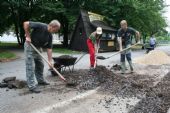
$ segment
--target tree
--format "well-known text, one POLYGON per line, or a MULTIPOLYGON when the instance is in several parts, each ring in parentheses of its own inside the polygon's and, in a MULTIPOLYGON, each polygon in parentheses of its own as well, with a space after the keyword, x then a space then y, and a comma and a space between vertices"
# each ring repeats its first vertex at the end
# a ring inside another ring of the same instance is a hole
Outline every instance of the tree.
POLYGON ((1 12, 0 19, 1 19, 0 24, 2 27, 2 29, 0 29, 0 33, 2 33, 8 29, 12 26, 14 26, 16 35, 18 40, 18 44, 23 44, 25 40, 24 35, 23 26, 22 28, 22 23, 27 20, 41 21, 47 23, 53 19, 58 19, 61 23, 62 27, 61 29, 61 33, 64 34, 64 42, 63 44, 66 48, 68 45, 68 36, 71 31, 73 31, 74 26, 79 13, 80 9, 85 9, 85 10, 100 14, 104 16, 105 16, 105 21, 110 25, 117 29, 119 28, 119 24, 122 19, 126 19, 128 22, 129 26, 131 26, 135 28, 140 31, 143 35, 144 36, 161 31, 166 27, 166 23, 165 20, 162 15, 162 11, 165 6, 163 0, 0 0, 1 1, 0 8, 1 6, 0 14, 1 12))
POLYGON ((1 16, 3 16, 2 20, 0 24, 1 26, 2 24, 3 28, 0 32, 1 34, 6 30, 10 28, 10 27, 14 25, 15 29, 15 33, 19 44, 22 45, 23 45, 25 41, 23 25, 23 22, 29 20, 42 21, 47 23, 51 20, 58 17, 59 14, 63 13, 63 5, 55 0, 7 0, 3 1, 1 0, 1 4, 0 5, 2 9, 1 16), (6 19, 3 18, 5 17, 6 19))
POLYGON ((143 33, 148 34, 150 34, 154 32, 157 32, 167 26, 165 20, 162 15, 162 11, 165 6, 163 0, 116 0, 112 2, 109 0, 102 2, 106 5, 103 5, 105 10, 102 11, 102 14, 106 14, 106 20, 114 26, 119 26, 119 23, 122 19, 126 19, 128 22, 130 26, 132 26, 137 29, 143 33))

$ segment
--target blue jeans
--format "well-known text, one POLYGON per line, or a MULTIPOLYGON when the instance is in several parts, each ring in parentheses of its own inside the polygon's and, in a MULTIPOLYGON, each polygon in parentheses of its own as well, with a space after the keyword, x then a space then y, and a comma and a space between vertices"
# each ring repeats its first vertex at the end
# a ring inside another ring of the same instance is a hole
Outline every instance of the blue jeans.
MULTIPOLYGON (((131 56, 131 49, 128 49, 122 52, 121 53, 121 57, 120 55, 121 59, 120 58, 121 62, 125 62, 125 56, 127 60, 128 61, 132 61, 131 56)), ((131 45, 130 44, 126 46, 123 46, 123 49, 130 47, 131 45)))
POLYGON ((132 61, 131 56, 131 52, 130 52, 126 54, 121 54, 121 62, 125 62, 125 56, 127 60, 128 61, 132 61))
POLYGON ((40 83, 44 82, 43 74, 44 64, 42 59, 40 55, 34 50, 33 49, 27 42, 25 42, 24 47, 25 58, 26 68, 26 74, 27 82, 29 89, 34 89, 36 86, 35 79, 36 77, 37 82, 40 83))
POLYGON ((156 45, 150 45, 151 49, 152 47, 154 51, 155 46, 156 45))

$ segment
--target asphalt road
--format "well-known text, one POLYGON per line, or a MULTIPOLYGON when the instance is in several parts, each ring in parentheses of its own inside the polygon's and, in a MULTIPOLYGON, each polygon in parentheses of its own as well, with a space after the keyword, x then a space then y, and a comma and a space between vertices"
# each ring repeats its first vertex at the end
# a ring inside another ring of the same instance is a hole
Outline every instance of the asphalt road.
MULTIPOLYGON (((23 89, 16 89, 18 90, 12 89, 0 89, 0 113, 128 113, 128 111, 140 101, 140 100, 134 97, 135 98, 117 98, 104 92, 100 92, 96 89, 84 92, 80 92, 75 89, 65 87, 65 84, 56 77, 51 77, 49 72, 48 71, 48 65, 46 65, 45 68, 44 74, 47 80, 51 82, 51 86, 44 87, 40 87, 43 91, 39 94, 35 94, 29 93, 28 89, 27 88, 23 89), (107 103, 103 100, 111 99, 112 97, 112 100, 108 106, 107 103)), ((15 76, 19 79, 26 80, 25 75, 25 64, 23 51, 17 51, 18 56, 20 56, 20 58, 14 61, 4 63, 0 63, 0 80, 1 80, 6 77, 15 76)), ((86 55, 75 65, 75 69, 88 69, 89 67, 89 57, 90 56, 86 55)), ((116 63, 119 63, 119 55, 118 55, 106 60, 98 60, 98 64, 100 65, 104 65, 108 67, 109 67, 116 63)), ((134 51, 132 56, 135 58, 145 54, 145 51, 139 50, 141 51, 134 51)), ((168 52, 169 52, 170 48, 169 46, 167 47, 161 47, 157 48, 168 52)), ((109 53, 100 53, 99 55, 105 56, 109 56, 114 53, 113 52, 109 53)), ((148 73, 143 71, 138 68, 139 73, 148 73)), ((53 56, 58 56, 62 54, 59 54, 55 53, 53 56)), ((165 73, 163 74, 167 74, 167 70, 165 69, 165 73)), ((80 57, 80 55, 72 55, 75 56, 80 57)), ((162 72, 158 70, 158 73, 162 72)), ((46 55, 45 53, 42 54, 46 55)), ((160 78, 163 77, 162 75, 160 78)))

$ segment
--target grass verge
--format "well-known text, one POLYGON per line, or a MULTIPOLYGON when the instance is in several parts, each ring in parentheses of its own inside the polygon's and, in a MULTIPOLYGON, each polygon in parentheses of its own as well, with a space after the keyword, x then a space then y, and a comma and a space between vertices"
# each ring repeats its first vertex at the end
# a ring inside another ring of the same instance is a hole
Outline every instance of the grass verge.
POLYGON ((19 45, 16 43, 10 43, 0 42, 0 48, 3 47, 1 48, 6 47, 17 47, 19 45))
POLYGON ((13 53, 8 51, 1 51, 0 49, 0 62, 7 61, 11 59, 15 59, 16 57, 17 56, 13 53))
POLYGON ((53 52, 55 53, 68 54, 80 54, 80 52, 71 50, 66 48, 53 48, 53 52))

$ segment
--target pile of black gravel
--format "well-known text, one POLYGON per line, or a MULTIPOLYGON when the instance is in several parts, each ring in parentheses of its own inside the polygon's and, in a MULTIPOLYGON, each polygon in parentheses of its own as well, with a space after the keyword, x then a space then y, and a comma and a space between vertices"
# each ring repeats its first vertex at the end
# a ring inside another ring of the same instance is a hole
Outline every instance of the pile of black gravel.
POLYGON ((160 83, 159 83, 154 87, 149 89, 147 93, 145 98, 144 98, 136 105, 134 109, 129 112, 130 113, 167 113, 167 112, 170 107, 170 73, 168 73, 160 83))
POLYGON ((116 73, 113 72, 107 69, 106 67, 102 66, 98 66, 94 75, 90 75, 88 71, 90 70, 78 70, 70 74, 71 73, 66 74, 67 79, 71 81, 75 81, 73 82, 77 84, 76 88, 81 91, 84 90, 88 90, 93 89, 99 86, 100 86, 99 92, 104 93, 108 93, 118 97, 126 98, 137 97, 138 99, 142 99, 135 107, 134 109, 129 112, 130 113, 167 113, 168 108, 170 108, 170 73, 166 75, 164 79, 159 83, 155 86, 154 87, 154 82, 156 82, 154 76, 143 75, 135 74, 137 73, 123 75, 116 73))
POLYGON ((126 75, 122 75, 120 74, 114 73, 103 66, 99 66, 95 69, 95 73, 93 75, 89 74, 89 70, 77 70, 72 73, 68 73, 68 77, 66 73, 65 75, 67 80, 77 84, 76 88, 77 88, 80 90, 88 90, 93 89, 99 86, 100 86, 100 91, 103 92, 108 92, 112 94, 124 97, 128 97, 137 96, 140 98, 144 97, 143 96, 147 91, 147 89, 153 85, 153 79, 148 77, 149 76, 142 75, 130 74, 129 78, 128 76, 127 78, 126 75))
POLYGON ((93 74, 90 73, 89 70, 77 70, 72 73, 67 73, 63 74, 66 76, 67 81, 74 83, 78 84, 77 85, 76 87, 80 90, 88 90, 93 89, 99 86, 103 83, 105 83, 109 75, 110 77, 113 73, 106 68, 107 67, 102 66, 98 66, 93 72, 93 74))

